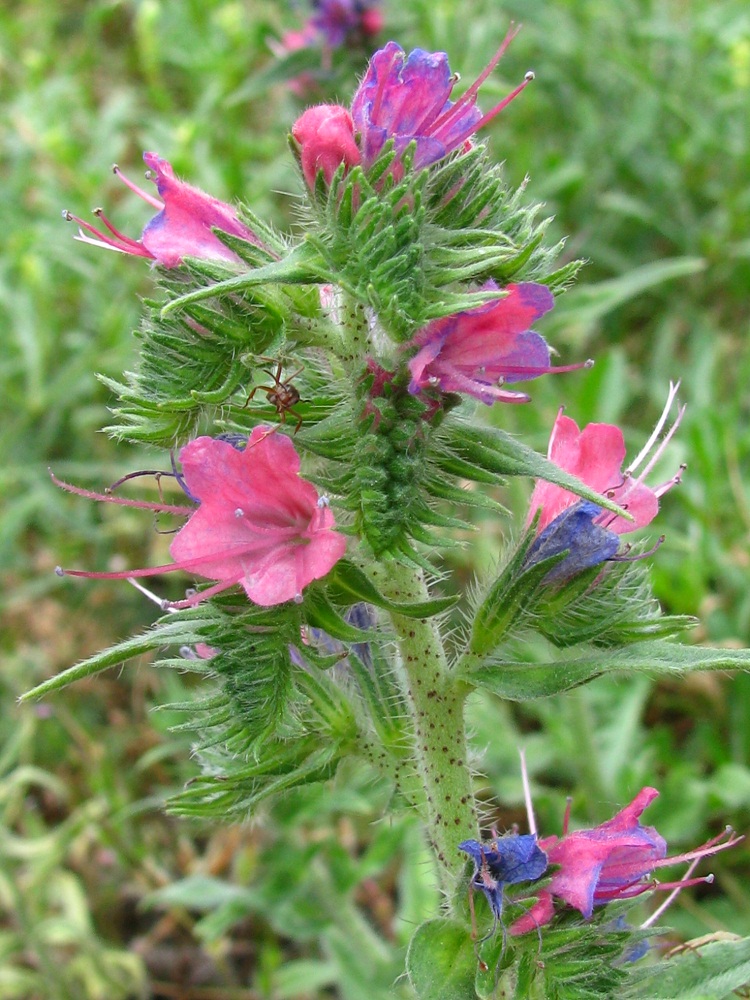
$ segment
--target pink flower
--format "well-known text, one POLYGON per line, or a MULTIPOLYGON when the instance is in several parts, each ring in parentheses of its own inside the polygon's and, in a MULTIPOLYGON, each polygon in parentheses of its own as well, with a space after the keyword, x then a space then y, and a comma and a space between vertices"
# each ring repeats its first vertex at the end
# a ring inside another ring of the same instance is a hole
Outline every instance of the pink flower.
MULTIPOLYGON (((507 297, 433 321, 413 338, 411 345, 420 348, 408 364, 411 375, 409 391, 414 394, 428 388, 471 395, 488 405, 497 402, 527 402, 529 398, 527 394, 500 388, 504 384, 533 379, 545 373, 570 370, 581 365, 559 368, 551 367, 549 349, 543 337, 528 327, 553 307, 553 296, 547 287, 533 282, 506 286, 507 297)), ((492 281, 482 286, 485 290, 498 288, 492 281)))
POLYGON ((214 228, 243 239, 258 247, 264 247, 256 234, 241 222, 231 206, 177 179, 170 163, 152 152, 145 152, 143 158, 152 171, 160 198, 153 196, 130 181, 114 166, 114 172, 132 191, 157 210, 157 215, 148 222, 139 241, 128 237, 118 231, 99 208, 95 211, 108 233, 67 212, 62 213, 67 220, 76 222, 80 226, 78 240, 153 260, 167 268, 178 266, 186 256, 239 262, 239 257, 213 233, 214 228))
POLYGON ((308 186, 313 189, 318 171, 322 170, 326 181, 329 185, 338 166, 343 162, 349 167, 359 164, 360 154, 354 136, 353 122, 349 111, 341 106, 324 104, 309 108, 292 126, 292 135, 299 146, 302 170, 308 186))
MULTIPOLYGON (((679 474, 654 488, 647 486, 645 480, 659 459, 680 424, 685 408, 681 407, 674 423, 637 477, 636 472, 649 455, 665 425, 680 383, 671 386, 666 405, 650 438, 639 454, 624 471, 625 447, 622 431, 615 425, 590 423, 580 432, 576 422, 559 411, 550 439, 547 457, 561 468, 577 476, 593 489, 613 500, 633 517, 632 522, 603 510, 600 521, 610 531, 620 535, 648 525, 658 513, 660 498, 680 480, 679 474)), ((543 480, 537 480, 530 502, 529 524, 537 510, 541 510, 539 529, 540 533, 565 510, 577 502, 579 498, 570 492, 543 480)))
POLYGON ((262 427, 256 427, 242 450, 226 440, 199 436, 180 451, 182 474, 178 477, 188 496, 198 501, 197 508, 129 500, 108 494, 97 494, 54 480, 62 488, 89 498, 155 510, 188 515, 188 520, 175 536, 169 548, 174 564, 138 570, 109 573, 60 570, 61 575, 114 579, 151 576, 178 569, 218 583, 173 606, 188 607, 239 583, 251 601, 264 607, 301 599, 301 592, 311 581, 325 576, 344 553, 347 540, 335 531, 334 517, 324 498, 320 498, 314 486, 299 476, 300 460, 291 440, 262 427))
POLYGON ((550 440, 547 457, 562 469, 575 475, 588 486, 612 500, 632 515, 633 521, 615 515, 599 506, 547 481, 537 480, 531 499, 527 524, 540 512, 537 536, 527 554, 524 566, 529 567, 542 560, 565 551, 569 554, 544 577, 547 583, 560 582, 583 570, 617 557, 620 535, 648 525, 658 513, 660 497, 680 481, 682 468, 671 479, 652 489, 645 481, 681 422, 685 407, 679 409, 676 420, 639 474, 634 475, 652 450, 667 420, 678 386, 671 385, 665 408, 648 442, 633 462, 623 471, 625 447, 622 431, 612 424, 589 424, 581 432, 574 421, 559 411, 550 440))
POLYGON ((537 902, 508 929, 512 935, 520 935, 536 929, 551 920, 554 912, 554 898, 574 907, 588 920, 592 915, 593 907, 613 901, 631 898, 653 889, 667 890, 712 880, 712 876, 675 882, 659 883, 649 879, 650 873, 658 868, 688 861, 695 861, 733 846, 742 838, 734 835, 730 829, 695 849, 672 857, 666 857, 667 847, 664 839, 653 827, 643 826, 638 822, 642 812, 659 794, 655 788, 644 787, 631 803, 609 820, 592 829, 578 831, 568 834, 566 829, 562 838, 553 836, 539 840, 539 847, 547 854, 549 864, 560 866, 553 875, 550 885, 537 893, 537 902))

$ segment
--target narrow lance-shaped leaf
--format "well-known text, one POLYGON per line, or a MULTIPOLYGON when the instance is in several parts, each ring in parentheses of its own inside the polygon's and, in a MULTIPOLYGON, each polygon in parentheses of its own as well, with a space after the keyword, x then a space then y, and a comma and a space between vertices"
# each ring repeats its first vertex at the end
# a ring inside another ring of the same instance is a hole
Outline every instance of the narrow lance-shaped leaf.
POLYGON ((455 597, 438 598, 421 602, 397 602, 387 599, 358 567, 349 560, 341 559, 326 579, 326 583, 332 595, 337 593, 357 601, 363 601, 404 616, 421 620, 443 613, 455 605, 456 601, 455 597))
POLYGON ((287 257, 215 284, 195 290, 172 300, 163 306, 161 313, 162 317, 193 302, 239 292, 258 285, 269 284, 298 284, 319 283, 330 279, 325 264, 308 240, 291 251, 287 257))
POLYGON ((664 641, 638 643, 621 650, 595 649, 575 657, 565 657, 543 664, 496 661, 462 673, 462 679, 476 687, 485 689, 502 698, 518 701, 550 696, 573 688, 604 674, 613 672, 640 673, 656 677, 661 675, 678 676, 697 670, 725 670, 750 668, 750 650, 737 650, 705 648, 664 641))
POLYGON ((500 429, 473 426, 462 422, 448 425, 443 435, 450 453, 437 455, 437 462, 444 471, 454 474, 452 459, 455 454, 461 463, 459 474, 465 474, 466 462, 480 470, 500 476, 524 475, 550 482, 631 521, 631 515, 609 499, 593 490, 580 480, 500 429))

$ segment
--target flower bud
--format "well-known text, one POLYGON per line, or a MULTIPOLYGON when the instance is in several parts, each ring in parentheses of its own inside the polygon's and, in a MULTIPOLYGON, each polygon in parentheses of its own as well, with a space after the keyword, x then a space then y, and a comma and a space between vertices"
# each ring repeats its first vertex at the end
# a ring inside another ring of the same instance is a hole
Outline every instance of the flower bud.
POLYGON ((349 111, 340 105, 316 105, 305 111, 292 127, 292 135, 299 145, 302 170, 308 186, 313 189, 318 171, 322 170, 326 182, 330 183, 337 168, 343 163, 349 167, 359 164, 361 156, 354 137, 354 125, 349 111))

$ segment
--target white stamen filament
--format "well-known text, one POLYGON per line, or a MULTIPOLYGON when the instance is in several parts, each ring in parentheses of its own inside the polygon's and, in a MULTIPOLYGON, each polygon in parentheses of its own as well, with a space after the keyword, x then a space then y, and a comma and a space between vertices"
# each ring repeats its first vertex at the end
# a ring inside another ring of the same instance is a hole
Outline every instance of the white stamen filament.
POLYGON ((87 236, 80 228, 78 235, 74 237, 75 240, 117 252, 126 254, 129 252, 124 249, 87 236))
MULTIPOLYGON (((650 437, 642 449, 632 463, 627 468, 627 472, 634 472, 649 453, 656 442, 668 418, 669 413, 680 385, 679 379, 675 384, 670 381, 670 387, 667 400, 661 415, 650 437)), ((681 418, 681 413, 685 411, 683 406, 677 418, 676 424, 678 424, 681 418)), ((676 429, 676 425, 672 429, 676 429)))
MULTIPOLYGON (((642 929, 652 926, 671 905, 684 887, 677 885, 669 894, 655 911, 640 925, 642 929)), ((690 878, 700 859, 694 859, 689 866, 684 875, 681 881, 685 882, 690 878)))
POLYGON ((135 579, 131 577, 127 577, 127 582, 144 595, 163 610, 167 610, 174 613, 176 609, 172 608, 167 601, 159 597, 153 592, 141 584, 135 579))
POLYGON ((524 798, 526 807, 529 832, 536 836, 537 830, 534 813, 525 755, 524 749, 519 749, 522 782, 524 793, 524 798))

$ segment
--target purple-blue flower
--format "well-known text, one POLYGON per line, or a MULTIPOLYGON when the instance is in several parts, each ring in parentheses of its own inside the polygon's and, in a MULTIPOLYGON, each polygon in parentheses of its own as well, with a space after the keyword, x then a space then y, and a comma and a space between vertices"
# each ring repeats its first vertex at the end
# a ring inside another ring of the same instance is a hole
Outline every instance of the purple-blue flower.
POLYGON ((458 77, 451 72, 445 52, 432 53, 417 48, 407 56, 400 46, 392 41, 372 56, 367 72, 354 97, 351 109, 356 131, 361 135, 362 162, 367 169, 379 154, 387 140, 394 139, 397 153, 401 153, 413 140, 416 144, 414 166, 418 169, 433 163, 465 145, 474 133, 494 118, 534 77, 528 73, 523 82, 485 115, 476 104, 477 94, 481 85, 497 64, 518 30, 511 29, 488 65, 468 90, 453 103, 450 98, 458 77))
POLYGON ((375 3, 366 3, 361 0, 313 0, 314 13, 309 20, 309 24, 321 35, 326 45, 331 48, 339 48, 350 38, 358 36, 369 37, 378 33, 384 27, 382 14, 375 3))
POLYGON ((513 834, 494 839, 487 845, 472 839, 464 841, 458 845, 460 850, 468 854, 474 863, 475 868, 470 885, 484 893, 496 919, 501 919, 505 886, 539 879, 546 871, 548 863, 546 853, 538 846, 535 834, 520 835, 513 834))

